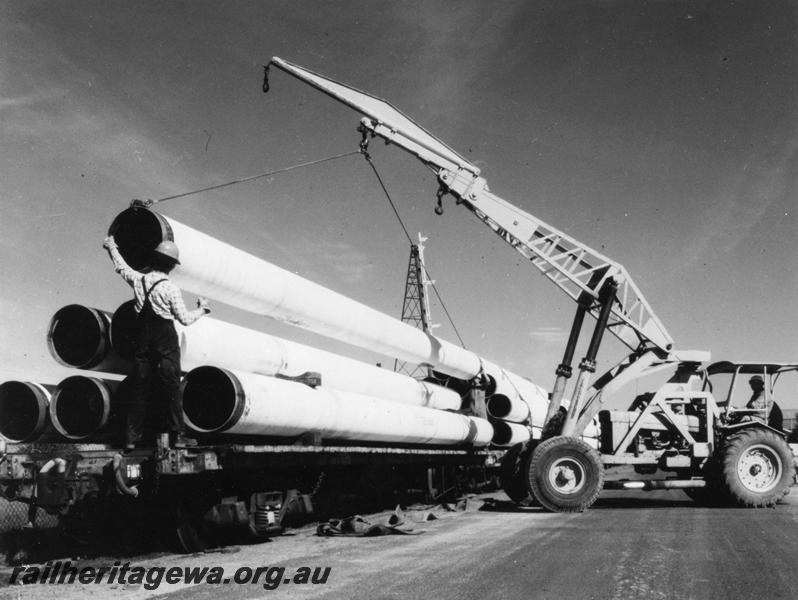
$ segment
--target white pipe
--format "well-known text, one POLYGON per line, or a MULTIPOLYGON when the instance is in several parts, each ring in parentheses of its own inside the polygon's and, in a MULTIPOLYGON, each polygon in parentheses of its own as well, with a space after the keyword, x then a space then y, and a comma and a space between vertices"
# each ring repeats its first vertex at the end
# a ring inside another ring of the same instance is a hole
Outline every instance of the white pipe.
POLYGON ((267 316, 350 344, 416 364, 432 367, 454 377, 468 380, 480 372, 480 360, 475 354, 431 335, 321 286, 169 218, 148 210, 131 208, 119 214, 108 231, 115 236, 121 252, 134 268, 143 268, 152 249, 162 240, 171 239, 180 247, 180 264, 171 274, 172 281, 184 289, 229 304, 238 308, 267 316))
POLYGON ((493 423, 494 432, 492 443, 497 446, 512 446, 519 443, 526 443, 531 437, 530 429, 526 426, 520 424, 501 421, 497 421, 493 423))
POLYGON ((494 418, 508 421, 516 423, 524 423, 530 420, 530 411, 529 407, 525 402, 518 400, 513 400, 503 395, 494 395, 487 399, 486 406, 488 415, 494 418))
POLYGON ((493 394, 489 397, 487 405, 488 412, 492 417, 518 423, 528 423, 536 427, 542 427, 544 422, 549 402, 547 392, 541 387, 524 378, 491 365, 489 370, 500 375, 492 383, 493 394))
POLYGON ((45 386, 39 383, 16 381, 4 381, 0 386, 0 435, 9 442, 16 443, 28 442, 41 437, 48 429, 52 435, 48 415, 52 386, 45 386))
POLYGON ((527 422, 536 427, 542 427, 544 422, 549 402, 546 390, 527 379, 505 370, 491 363, 485 363, 485 368, 487 372, 495 374, 492 380, 494 398, 503 397, 510 405, 507 414, 516 418, 510 418, 497 413, 492 416, 510 421, 527 422))
MULTIPOLYGON (((185 289, 221 301, 245 310, 265 315, 350 344, 416 364, 427 366, 450 376, 468 380, 478 375, 482 370, 499 385, 506 379, 512 380, 517 388, 524 388, 524 379, 480 358, 475 354, 283 269, 169 218, 149 210, 131 208, 119 214, 108 231, 115 236, 121 252, 134 268, 145 268, 152 250, 161 240, 174 240, 179 247, 181 264, 172 274, 173 281, 185 289)), ((517 399, 515 392, 509 392, 510 396, 517 399)))
POLYGON ((111 380, 105 380, 79 375, 66 377, 57 385, 50 402, 50 414, 53 426, 59 433, 69 440, 78 441, 94 438, 107 426, 112 417, 113 412, 121 412, 121 403, 116 395, 120 388, 122 382, 111 380))
MULTIPOLYGON (((461 398, 456 392, 434 384, 419 381, 402 374, 226 322, 206 317, 187 327, 178 326, 181 354, 181 365, 185 372, 205 364, 268 376, 280 375, 294 377, 310 371, 321 373, 323 387, 371 396, 375 396, 398 402, 446 410, 460 410, 461 398)), ((120 305, 113 316, 112 327, 115 349, 121 354, 131 349, 124 340, 132 334, 135 316, 132 300, 120 305)))
POLYGON ((416 364, 427 366, 452 377, 469 380, 483 372, 505 392, 513 405, 522 400, 533 407, 532 421, 538 424, 538 386, 483 359, 475 354, 296 275, 167 217, 143 208, 130 208, 118 215, 108 230, 115 236, 121 252, 134 268, 145 268, 153 248, 162 240, 174 240, 179 247, 181 264, 173 273, 173 280, 184 288, 246 310, 265 315, 357 346, 416 364))
POLYGON ((63 306, 54 314, 49 323, 47 337, 47 346, 51 355, 59 364, 74 368, 122 374, 130 372, 132 361, 123 359, 112 350, 110 338, 111 326, 111 313, 103 310, 76 304, 63 306))
POLYGON ((486 446, 492 440, 493 428, 486 420, 443 411, 393 402, 379 398, 319 388, 314 389, 302 384, 265 376, 205 366, 193 370, 186 375, 183 392, 183 406, 187 424, 199 433, 283 437, 296 436, 311 432, 328 439, 434 445, 460 445, 486 446))

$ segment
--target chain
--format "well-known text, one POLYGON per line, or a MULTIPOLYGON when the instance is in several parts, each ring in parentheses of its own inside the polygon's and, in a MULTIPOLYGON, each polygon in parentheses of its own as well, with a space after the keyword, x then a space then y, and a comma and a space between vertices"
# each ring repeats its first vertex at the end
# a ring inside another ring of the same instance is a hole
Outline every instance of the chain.
POLYGON ((435 214, 440 216, 444 214, 444 209, 442 200, 444 195, 449 191, 441 184, 438 189, 436 193, 436 205, 434 210, 435 214))
POLYGON ((359 150, 361 154, 363 154, 366 160, 370 160, 370 155, 368 151, 369 141, 369 130, 362 124, 358 126, 357 131, 361 133, 362 137, 359 146, 359 150))

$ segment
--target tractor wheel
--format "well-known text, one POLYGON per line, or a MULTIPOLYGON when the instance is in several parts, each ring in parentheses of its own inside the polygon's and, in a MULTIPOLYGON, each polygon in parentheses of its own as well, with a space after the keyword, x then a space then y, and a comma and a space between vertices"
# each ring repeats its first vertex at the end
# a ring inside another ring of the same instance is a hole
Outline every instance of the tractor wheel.
POLYGON ((794 479, 794 460, 788 445, 783 438, 772 431, 759 428, 749 428, 734 434, 727 439, 721 450, 720 460, 722 484, 733 503, 747 507, 762 507, 773 506, 788 493, 794 479))
POLYGON ((535 502, 528 488, 527 479, 524 472, 529 454, 534 448, 536 442, 532 441, 526 444, 517 444, 508 449, 502 458, 499 471, 500 485, 503 490, 512 501, 518 504, 530 505, 535 502))
POLYGON ((533 495, 544 508, 556 512, 580 512, 585 510, 595 502, 603 488, 604 470, 600 454, 580 439, 570 437, 558 436, 542 441, 535 449, 528 464, 527 474, 529 485, 533 495))

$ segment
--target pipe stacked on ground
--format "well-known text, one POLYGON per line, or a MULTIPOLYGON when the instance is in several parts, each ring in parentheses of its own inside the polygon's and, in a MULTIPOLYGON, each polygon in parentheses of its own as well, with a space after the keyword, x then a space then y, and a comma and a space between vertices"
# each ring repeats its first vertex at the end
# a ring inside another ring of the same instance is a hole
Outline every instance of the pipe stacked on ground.
POLYGON ((39 438, 47 432, 50 427, 48 415, 51 394, 53 387, 35 383, 11 380, 0 384, 0 435, 10 443, 26 443, 39 438))
POLYGON ((110 226, 109 233, 114 235, 122 254, 133 268, 144 268, 151 252, 160 241, 173 240, 180 248, 181 264, 172 274, 172 279, 183 288, 248 311, 268 316, 359 347, 424 366, 459 379, 469 380, 484 372, 509 401, 513 418, 520 412, 528 411, 526 418, 535 423, 543 420, 547 404, 541 407, 534 384, 491 363, 470 352, 285 270, 171 219, 147 209, 131 208, 119 214, 110 226))
MULTIPOLYGON (((398 402, 446 410, 458 410, 461 405, 460 396, 452 390, 358 361, 212 318, 206 317, 187 327, 179 327, 182 367, 187 371, 199 366, 209 365, 268 376, 277 375, 295 377, 310 371, 321 373, 323 387, 345 392, 378 397, 398 402)), ((132 356, 133 348, 130 343, 135 316, 132 300, 120 306, 114 314, 112 321, 112 338, 115 350, 122 356, 132 356)))
POLYGON ((183 406, 187 424, 199 433, 214 434, 290 437, 313 433, 327 439, 433 445, 459 445, 484 446, 490 443, 494 430, 487 420, 454 413, 394 402, 385 399, 320 388, 312 388, 300 383, 264 376, 203 365, 189 372, 184 381, 183 406))

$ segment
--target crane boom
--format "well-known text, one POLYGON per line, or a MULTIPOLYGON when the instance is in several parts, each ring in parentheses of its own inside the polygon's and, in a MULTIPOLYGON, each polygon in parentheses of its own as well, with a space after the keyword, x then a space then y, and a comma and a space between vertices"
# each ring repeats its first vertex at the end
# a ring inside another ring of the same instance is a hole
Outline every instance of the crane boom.
POLYGON ((673 340, 623 266, 558 229, 491 193, 479 169, 386 101, 274 57, 270 63, 363 114, 361 122, 363 130, 394 144, 413 154, 435 171, 443 190, 454 195, 461 204, 531 262, 546 277, 577 303, 590 299, 586 310, 597 319, 601 311, 600 293, 605 283, 610 279, 618 286, 606 328, 633 352, 652 349, 667 353, 671 350, 673 340))

